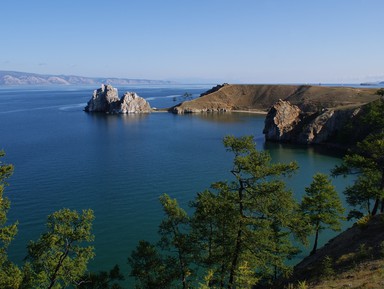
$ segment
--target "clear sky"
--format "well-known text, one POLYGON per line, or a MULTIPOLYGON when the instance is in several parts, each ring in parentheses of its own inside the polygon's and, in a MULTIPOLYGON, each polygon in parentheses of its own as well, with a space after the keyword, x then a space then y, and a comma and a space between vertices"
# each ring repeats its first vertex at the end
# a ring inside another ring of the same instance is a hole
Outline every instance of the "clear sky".
POLYGON ((200 81, 211 81, 237 83, 349 83, 384 80, 384 0, 163 0, 2 0, 0 23, 0 70, 10 70, 51 74, 66 74, 91 76, 200 81))

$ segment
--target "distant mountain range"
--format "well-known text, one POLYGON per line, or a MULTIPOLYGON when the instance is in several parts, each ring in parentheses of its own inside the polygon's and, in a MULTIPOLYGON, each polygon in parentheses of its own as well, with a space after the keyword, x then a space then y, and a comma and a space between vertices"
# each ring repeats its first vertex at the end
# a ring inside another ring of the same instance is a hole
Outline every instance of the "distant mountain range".
POLYGON ((30 85, 98 85, 102 84, 123 85, 146 84, 171 84, 174 82, 159 80, 137 79, 113 78, 86 77, 70 75, 54 75, 30 73, 23 72, 9 71, 0 71, 0 86, 7 86, 30 85))
POLYGON ((379 81, 381 82, 377 81, 379 82, 365 82, 360 84, 360 85, 365 86, 380 86, 384 85, 384 81, 379 81))

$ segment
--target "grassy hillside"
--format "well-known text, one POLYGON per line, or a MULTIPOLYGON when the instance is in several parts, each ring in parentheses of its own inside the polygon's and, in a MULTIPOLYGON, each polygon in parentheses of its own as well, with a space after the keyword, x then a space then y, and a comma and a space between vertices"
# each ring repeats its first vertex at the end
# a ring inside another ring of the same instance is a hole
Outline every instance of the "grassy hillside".
POLYGON ((378 89, 364 88, 335 87, 300 85, 238 85, 225 85, 219 89, 194 100, 182 103, 178 108, 179 111, 185 110, 195 112, 207 110, 249 110, 262 111, 266 112, 274 103, 280 99, 287 100, 303 109, 307 111, 315 111, 324 108, 335 108, 357 106, 370 102, 378 98, 375 93, 378 89))
POLYGON ((306 258, 295 267, 294 276, 289 282, 292 288, 298 288, 299 282, 305 281, 307 288, 325 289, 332 288, 384 288, 384 215, 378 215, 369 220, 364 218, 352 227, 331 240, 322 248, 318 250, 316 254, 306 258))

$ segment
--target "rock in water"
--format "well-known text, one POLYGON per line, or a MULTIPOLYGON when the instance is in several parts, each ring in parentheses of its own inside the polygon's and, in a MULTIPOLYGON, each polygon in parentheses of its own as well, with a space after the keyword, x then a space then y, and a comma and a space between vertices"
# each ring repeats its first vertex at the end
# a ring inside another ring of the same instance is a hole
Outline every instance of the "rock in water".
POLYGON ((126 92, 123 97, 121 101, 121 104, 120 113, 126 114, 127 113, 147 113, 151 111, 151 108, 148 102, 143 98, 138 96, 136 93, 132 92, 126 92))
POLYGON ((90 112, 100 112, 111 113, 119 109, 120 104, 120 100, 118 96, 118 90, 110 85, 106 85, 102 84, 100 88, 94 91, 92 98, 88 102, 86 108, 85 106, 85 111, 90 112))
POLYGON ((130 113, 147 113, 151 111, 151 107, 147 101, 133 92, 126 92, 121 101, 118 95, 118 90, 110 85, 105 85, 103 84, 100 88, 94 91, 92 98, 88 101, 87 106, 83 109, 87 112, 100 112, 112 114, 119 113, 125 114, 130 113))

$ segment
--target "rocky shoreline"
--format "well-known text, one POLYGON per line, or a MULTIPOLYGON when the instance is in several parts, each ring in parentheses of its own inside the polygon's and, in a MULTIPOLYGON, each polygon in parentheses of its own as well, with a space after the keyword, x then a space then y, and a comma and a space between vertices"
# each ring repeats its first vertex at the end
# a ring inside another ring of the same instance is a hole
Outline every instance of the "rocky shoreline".
POLYGON ((322 109, 321 111, 313 112, 306 112, 302 110, 297 106, 292 104, 288 101, 279 100, 269 111, 265 120, 265 126, 263 132, 267 141, 282 142, 300 144, 322 144, 327 143, 339 133, 355 117, 360 113, 361 109, 360 107, 352 109, 335 110, 333 109, 322 109))

